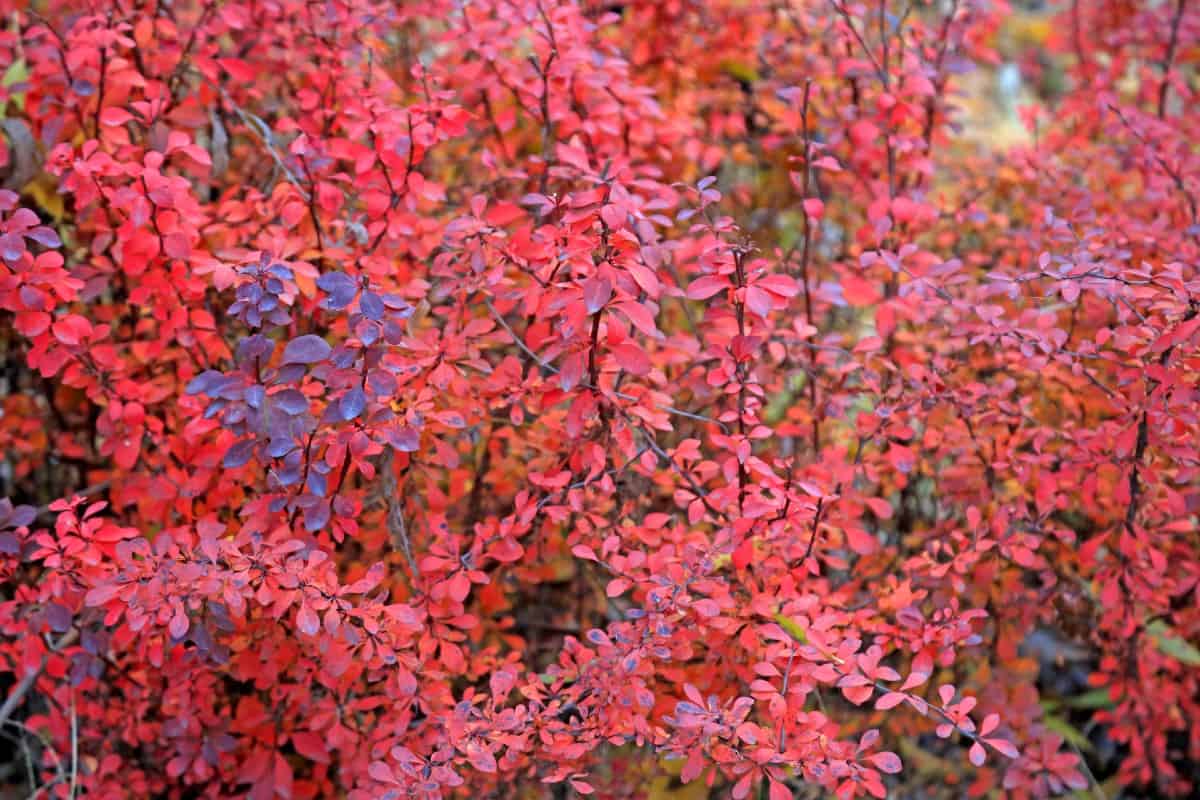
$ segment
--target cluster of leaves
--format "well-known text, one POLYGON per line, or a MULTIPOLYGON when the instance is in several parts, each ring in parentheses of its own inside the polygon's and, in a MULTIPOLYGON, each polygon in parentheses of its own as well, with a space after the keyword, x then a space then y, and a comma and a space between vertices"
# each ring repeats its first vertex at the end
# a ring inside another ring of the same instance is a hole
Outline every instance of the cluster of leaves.
POLYGON ((843 798, 894 794, 1047 797, 1105 778, 1169 796, 1194 792, 1200 758, 1200 565, 1200 276, 1200 158, 1187 130, 1200 119, 1200 6, 1080 0, 1061 13, 1045 46, 1064 76, 1059 93, 1025 112, 1032 144, 1000 152, 981 151, 956 133, 958 76, 995 61, 1012 11, 1003 0, 400 0, 190 0, 168 3, 49 1, 10 3, 0 23, 0 354, 0 698, 9 776, 53 797, 273 797, 636 796, 663 770, 727 796, 784 799, 813 788, 843 798))

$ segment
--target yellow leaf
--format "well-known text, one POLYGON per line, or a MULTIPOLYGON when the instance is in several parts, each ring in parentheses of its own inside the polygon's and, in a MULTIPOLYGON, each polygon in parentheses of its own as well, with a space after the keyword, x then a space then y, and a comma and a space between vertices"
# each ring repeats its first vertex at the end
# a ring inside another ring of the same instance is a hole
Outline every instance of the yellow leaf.
POLYGON ((678 779, 670 776, 660 776, 651 782, 647 796, 648 800, 702 800, 708 797, 708 789, 703 780, 695 780, 688 784, 680 784, 678 779))
POLYGON ((32 198, 37 206, 57 222, 61 222, 65 214, 65 207, 63 196, 57 193, 58 180, 44 171, 23 187, 22 193, 32 198))

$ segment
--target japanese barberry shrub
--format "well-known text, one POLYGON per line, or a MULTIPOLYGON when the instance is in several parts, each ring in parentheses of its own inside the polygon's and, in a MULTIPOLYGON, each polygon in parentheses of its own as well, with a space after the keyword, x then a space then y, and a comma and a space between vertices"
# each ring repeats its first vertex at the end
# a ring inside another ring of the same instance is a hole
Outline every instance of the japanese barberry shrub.
POLYGON ((1200 383, 1200 3, 1079 0, 1030 14, 999 0, 327 0, 7 1, 0 22, 0 495, 0 727, 6 785, 43 798, 313 798, 661 796, 804 797, 1042 797, 1071 792, 1193 797, 1200 778, 1200 383), (1021 102, 1022 137, 1001 143, 970 127, 969 88, 1003 61, 1039 91, 1021 102))

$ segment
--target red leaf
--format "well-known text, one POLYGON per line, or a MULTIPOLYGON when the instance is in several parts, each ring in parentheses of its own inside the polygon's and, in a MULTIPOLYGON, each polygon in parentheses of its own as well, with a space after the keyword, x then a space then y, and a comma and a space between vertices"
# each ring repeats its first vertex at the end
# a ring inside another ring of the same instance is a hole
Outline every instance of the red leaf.
POLYGON ((921 685, 928 681, 932 673, 933 665, 932 656, 927 649, 922 651, 913 659, 912 668, 910 674, 901 687, 901 690, 907 690, 921 685))
POLYGON ((793 793, 784 783, 771 779, 770 781, 769 800, 792 800, 794 796, 793 793))
POLYGON ((49 313, 37 311, 20 311, 15 315, 14 326, 19 333, 28 338, 36 337, 48 329, 52 319, 49 313))
POLYGON ((854 275, 846 274, 841 278, 841 285, 843 298, 850 306, 862 308, 873 306, 879 302, 881 295, 876 283, 854 275))
POLYGON ((291 733, 291 742, 298 753, 311 761, 326 764, 331 763, 329 750, 325 739, 318 734, 308 731, 300 731, 291 733))
POLYGON ((778 274, 769 274, 759 278, 754 282, 754 286, 766 290, 779 297, 788 298, 796 296, 799 290, 796 281, 789 276, 778 274))
POLYGON ((646 306, 638 302, 629 301, 616 304, 616 308, 622 312, 639 331, 652 338, 659 339, 662 335, 656 325, 654 316, 646 306))
POLYGON ((118 126, 126 124, 134 119, 133 115, 124 109, 116 106, 107 106, 100 112, 100 121, 102 125, 109 126, 118 126))
POLYGON ((623 369, 637 376, 643 376, 649 373, 652 368, 651 361, 643 349, 634 343, 626 341, 614 347, 612 351, 618 365, 623 369))
POLYGON ((709 298, 730 287, 728 279, 723 276, 715 275, 705 275, 696 279, 688 286, 686 294, 689 299, 696 300, 701 300, 709 298))

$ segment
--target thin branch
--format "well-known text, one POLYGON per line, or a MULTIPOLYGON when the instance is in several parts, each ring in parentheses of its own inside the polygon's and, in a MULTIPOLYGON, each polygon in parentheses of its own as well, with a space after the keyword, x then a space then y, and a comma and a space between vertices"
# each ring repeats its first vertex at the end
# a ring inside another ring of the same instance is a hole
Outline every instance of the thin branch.
POLYGON ((78 765, 79 761, 78 742, 78 718, 74 693, 72 689, 70 703, 70 727, 71 749, 70 776, 68 798, 72 800, 76 797, 78 784, 78 765))
POLYGON ((79 634, 77 629, 72 628, 63 635, 56 643, 51 646, 50 652, 43 655, 39 664, 35 670, 28 672, 14 688, 0 708, 0 727, 7 723, 12 715, 21 704, 47 666, 51 654, 57 653, 75 643, 78 638, 79 634))
MULTIPOLYGON (((101 493, 109 488, 112 484, 112 480, 106 480, 77 491, 70 493, 69 497, 86 497, 101 493)), ((50 513, 53 502, 36 508, 38 516, 50 513)))
POLYGON ((493 305, 490 299, 485 298, 485 305, 491 314, 519 348, 543 370, 556 375, 558 370, 543 360, 525 344, 521 337, 517 334, 493 305))
POLYGON ((393 448, 386 447, 379 467, 382 492, 386 510, 386 520, 393 547, 403 555, 410 573, 410 580, 415 590, 420 576, 420 570, 414 555, 404 514, 404 498, 400 493, 393 467, 393 448))
POLYGON ((306 202, 311 200, 310 194, 304 187, 296 175, 286 164, 276 149, 273 133, 269 125, 259 116, 242 108, 232 97, 224 87, 205 78, 220 93, 224 101, 231 107, 234 112, 261 142, 277 166, 283 173, 287 179, 300 193, 306 202))
MULTIPOLYGON (((508 323, 493 305, 490 299, 484 298, 485 305, 494 318, 523 353, 545 372, 551 375, 558 375, 561 371, 544 360, 531 349, 508 323)), ((728 433, 728 427, 722 422, 714 418, 701 414, 684 410, 668 404, 657 404, 656 408, 671 414, 718 426, 724 433, 728 433)), ((638 397, 624 392, 612 391, 612 395, 620 399, 637 403, 638 397)), ((598 392, 602 390, 594 384, 584 382, 581 386, 598 392)))

